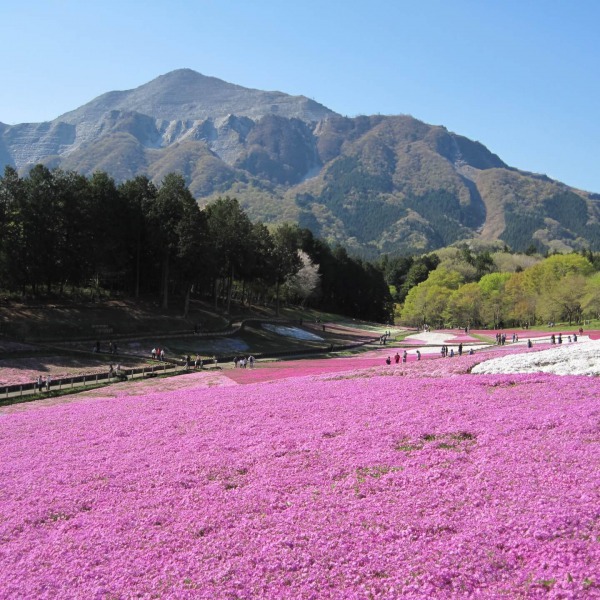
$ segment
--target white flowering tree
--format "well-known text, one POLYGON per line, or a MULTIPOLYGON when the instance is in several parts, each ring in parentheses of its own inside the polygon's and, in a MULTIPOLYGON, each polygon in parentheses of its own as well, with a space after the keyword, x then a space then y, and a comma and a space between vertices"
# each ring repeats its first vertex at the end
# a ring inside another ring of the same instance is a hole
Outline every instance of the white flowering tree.
POLYGON ((288 277, 285 284, 286 295, 290 298, 299 299, 302 307, 308 299, 317 295, 320 285, 319 265, 314 264, 307 253, 298 249, 298 256, 301 266, 298 272, 288 277))

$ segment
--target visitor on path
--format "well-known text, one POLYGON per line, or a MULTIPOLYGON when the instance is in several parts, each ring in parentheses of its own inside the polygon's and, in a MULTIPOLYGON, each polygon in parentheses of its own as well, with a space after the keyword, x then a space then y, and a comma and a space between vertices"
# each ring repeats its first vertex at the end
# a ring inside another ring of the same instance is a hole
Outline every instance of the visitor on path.
POLYGON ((238 364, 239 360, 238 356, 235 356, 233 360, 234 366, 234 368, 238 368, 238 364))
POLYGON ((460 342, 458 348, 458 352, 459 356, 462 356, 463 350, 463 346, 462 342, 460 342))
POLYGON ((214 368, 217 368, 218 364, 218 360, 215 354, 213 357, 214 368))
POLYGON ((114 369, 112 364, 110 364, 109 367, 109 378, 112 378, 114 375, 114 369))
POLYGON ((450 350, 450 357, 454 357, 454 350, 452 347, 450 350))
POLYGON ((469 355, 473 355, 474 353, 474 352, 473 348, 470 348, 469 351, 469 355))
POLYGON ((186 355, 185 358, 185 369, 188 370, 190 365, 191 359, 189 355, 186 355))
POLYGON ((577 338, 577 333, 574 333, 573 336, 573 341, 576 342, 577 342, 578 336, 577 338))
POLYGON ((532 343, 531 339, 528 339, 527 343, 527 347, 530 348, 532 348, 532 343))
POLYGON ((195 358, 194 365, 195 369, 197 369, 201 361, 200 356, 198 353, 195 358))
POLYGON ((249 365, 251 370, 252 368, 253 370, 254 366, 255 359, 253 355, 250 355, 248 359, 249 365))
POLYGON ((154 346, 153 349, 151 351, 151 355, 152 359, 156 359, 157 350, 154 346))
POLYGON ((160 354, 160 360, 164 362, 165 358, 165 353, 164 349, 161 349, 160 354))
POLYGON ((416 352, 417 357, 417 361, 420 361, 421 359, 421 354, 420 350, 417 349, 416 352))
POLYGON ((396 364, 398 364, 400 360, 400 356, 397 352, 394 358, 396 364))
POLYGON ((387 365, 391 365, 391 358, 389 355, 386 359, 386 363, 387 365))
POLYGON ((52 378, 51 377, 49 374, 46 378, 46 390, 49 391, 50 391, 52 378))
POLYGON ((39 392, 41 392, 43 387, 43 380, 41 375, 39 375, 37 379, 36 385, 39 392))
POLYGON ((405 363, 407 362, 407 352, 405 349, 403 352, 402 358, 402 362, 405 363))

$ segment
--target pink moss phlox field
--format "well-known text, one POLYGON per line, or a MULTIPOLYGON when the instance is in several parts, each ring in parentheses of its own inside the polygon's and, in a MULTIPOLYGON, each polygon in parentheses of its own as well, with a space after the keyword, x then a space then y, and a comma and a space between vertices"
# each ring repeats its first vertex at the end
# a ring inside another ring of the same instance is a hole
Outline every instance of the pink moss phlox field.
MULTIPOLYGON (((358 598, 599 598, 600 530, 600 383, 597 378, 547 375, 405 377, 385 367, 367 378, 363 368, 331 379, 307 377, 257 384, 181 390, 84 402, 0 416, 0 597, 4 599, 215 598, 358 598)), ((429 366, 450 369, 475 357, 431 360, 429 366)), ((426 361, 408 365, 419 370, 426 361)))

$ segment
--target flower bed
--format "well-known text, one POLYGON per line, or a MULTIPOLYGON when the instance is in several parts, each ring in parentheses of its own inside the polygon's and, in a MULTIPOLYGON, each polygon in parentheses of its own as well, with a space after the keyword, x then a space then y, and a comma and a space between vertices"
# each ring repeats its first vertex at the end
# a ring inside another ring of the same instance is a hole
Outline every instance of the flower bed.
POLYGON ((181 390, 50 407, 1 417, 0 456, 1 598, 37 598, 433 598, 598 597, 600 456, 597 400, 600 388, 598 378, 544 375, 498 375, 419 377, 420 368, 463 368, 478 355, 411 363, 412 377, 393 376, 410 370, 377 367, 380 377, 359 369, 315 378, 301 377, 265 384, 181 390))

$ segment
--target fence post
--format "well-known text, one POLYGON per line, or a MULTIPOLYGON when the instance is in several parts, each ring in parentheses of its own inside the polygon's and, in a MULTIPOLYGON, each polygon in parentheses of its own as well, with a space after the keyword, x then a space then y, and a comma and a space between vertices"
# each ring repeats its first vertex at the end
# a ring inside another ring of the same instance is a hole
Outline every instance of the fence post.
POLYGON ((72 389, 74 385, 73 380, 73 376, 71 379, 71 387, 72 389))
POLYGON ((24 395, 23 394, 23 387, 24 386, 20 385, 20 396, 24 395))
POLYGON ((83 387, 87 386, 86 385, 86 377, 84 374, 83 379, 83 387))

